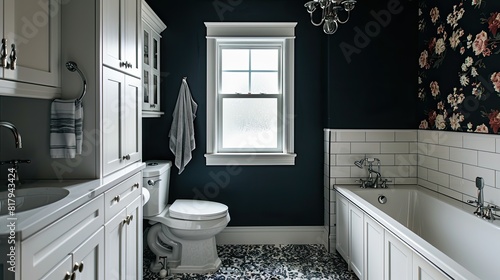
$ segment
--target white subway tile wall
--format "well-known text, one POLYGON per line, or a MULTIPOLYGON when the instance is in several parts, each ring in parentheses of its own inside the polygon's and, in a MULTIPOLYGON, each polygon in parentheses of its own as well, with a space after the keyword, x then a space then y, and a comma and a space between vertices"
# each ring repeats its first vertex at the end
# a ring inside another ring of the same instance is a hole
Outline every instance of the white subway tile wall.
POLYGON ((325 220, 329 224, 324 226, 329 230, 329 239, 330 251, 335 250, 335 191, 333 186, 337 184, 357 184, 355 181, 368 175, 366 169, 360 169, 354 166, 354 161, 368 157, 375 157, 381 159, 381 172, 384 177, 390 179, 392 184, 417 184, 464 202, 471 199, 475 199, 477 192, 475 185, 475 177, 484 177, 485 183, 484 197, 486 202, 500 205, 500 135, 455 132, 427 130, 366 130, 324 129, 325 137, 325 178, 324 182, 325 194, 325 203, 329 203, 325 210, 325 220))

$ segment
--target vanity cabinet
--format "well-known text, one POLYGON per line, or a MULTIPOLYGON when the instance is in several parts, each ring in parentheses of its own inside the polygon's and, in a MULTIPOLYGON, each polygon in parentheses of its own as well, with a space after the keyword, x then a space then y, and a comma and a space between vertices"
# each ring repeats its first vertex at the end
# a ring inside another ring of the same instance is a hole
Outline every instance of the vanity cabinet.
POLYGON ((142 46, 140 37, 141 23, 141 0, 106 0, 102 2, 102 38, 103 64, 109 67, 139 78, 141 77, 142 59, 140 56, 142 46))
POLYGON ((107 192, 105 196, 107 202, 105 232, 105 252, 106 256, 105 263, 105 280, 124 279, 142 279, 142 195, 140 190, 142 179, 142 173, 139 173, 119 184, 107 192))
POLYGON ((60 1, 34 1, 0 0, 0 91, 0 95, 50 99, 60 97, 61 47, 61 6, 60 1))
POLYGON ((81 206, 32 236, 21 242, 21 267, 19 279, 70 279, 73 274, 76 279, 104 279, 104 268, 103 264, 104 258, 104 196, 100 196, 81 206))
POLYGON ((103 143, 103 174, 107 175, 124 167, 130 164, 141 160, 142 156, 142 130, 141 105, 142 101, 141 92, 141 80, 106 67, 103 67, 102 117, 103 125, 102 135, 103 143))
POLYGON ((165 30, 166 26, 145 1, 142 1, 143 51, 143 65, 142 69, 143 73, 143 102, 142 106, 143 112, 143 117, 160 117, 163 113, 160 109, 160 83, 161 79, 160 74, 160 46, 161 32, 165 30))

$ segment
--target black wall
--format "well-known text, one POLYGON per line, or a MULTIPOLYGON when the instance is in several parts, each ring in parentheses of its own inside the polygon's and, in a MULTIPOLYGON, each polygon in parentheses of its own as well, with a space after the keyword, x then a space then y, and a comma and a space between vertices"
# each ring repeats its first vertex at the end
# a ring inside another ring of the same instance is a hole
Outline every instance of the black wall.
POLYGON ((352 60, 348 64, 338 44, 343 41, 353 45, 354 27, 364 28, 367 21, 373 20, 369 12, 387 8, 387 2, 378 4, 373 1, 359 1, 350 21, 341 26, 337 34, 328 36, 322 33, 321 27, 313 27, 303 6, 306 1, 291 0, 186 0, 180 1, 148 0, 151 6, 167 26, 161 42, 162 98, 161 105, 165 115, 160 119, 143 119, 143 159, 175 159, 168 147, 168 134, 182 77, 187 76, 193 98, 199 104, 195 124, 196 148, 193 152, 193 158, 181 175, 173 168, 171 174, 169 202, 179 198, 199 198, 222 202, 228 205, 232 220, 229 226, 311 226, 323 225, 323 185, 324 155, 323 128, 415 128, 416 86, 416 33, 416 8, 407 6, 399 15, 393 17, 388 26, 383 28, 360 53, 351 56, 352 60), (222 21, 297 22, 295 46, 295 140, 296 164, 292 166, 243 166, 230 169, 205 165, 206 135, 206 32, 204 22, 217 22, 222 21))

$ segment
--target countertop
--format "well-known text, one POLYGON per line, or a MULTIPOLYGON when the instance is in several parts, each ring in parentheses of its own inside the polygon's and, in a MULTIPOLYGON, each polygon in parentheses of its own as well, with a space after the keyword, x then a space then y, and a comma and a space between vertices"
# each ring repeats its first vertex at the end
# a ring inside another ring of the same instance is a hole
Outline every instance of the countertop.
POLYGON ((22 184, 19 189, 25 188, 44 187, 58 187, 67 189, 70 193, 61 200, 54 202, 48 205, 18 213, 16 213, 14 217, 6 215, 0 216, 0 236, 7 236, 12 233, 8 225, 14 222, 15 226, 16 239, 21 240, 25 239, 67 214, 93 199, 104 193, 118 183, 144 169, 145 163, 139 162, 131 165, 117 172, 100 179, 86 180, 38 180, 28 181, 22 184))

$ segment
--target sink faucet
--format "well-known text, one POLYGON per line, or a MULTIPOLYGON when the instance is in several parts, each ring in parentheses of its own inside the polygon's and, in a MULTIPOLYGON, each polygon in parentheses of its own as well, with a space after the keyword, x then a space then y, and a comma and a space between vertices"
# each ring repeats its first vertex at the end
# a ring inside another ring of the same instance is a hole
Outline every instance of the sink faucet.
POLYGON ((368 163, 368 169, 369 175, 368 179, 364 180, 365 179, 360 179, 359 182, 361 182, 361 187, 364 188, 368 187, 369 188, 385 188, 387 187, 386 183, 391 181, 387 179, 382 179, 381 170, 381 163, 379 159, 377 158, 363 158, 365 159, 355 161, 354 164, 359 168, 363 168, 363 166, 367 161, 368 163), (376 162, 377 164, 377 170, 373 170, 373 163, 376 162))
POLYGON ((16 148, 22 148, 22 143, 21 136, 18 131, 16 127, 11 123, 10 122, 0 121, 0 127, 5 127, 9 129, 10 129, 13 134, 14 135, 16 148))

